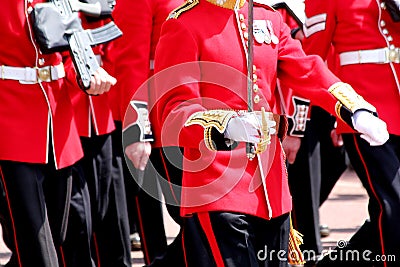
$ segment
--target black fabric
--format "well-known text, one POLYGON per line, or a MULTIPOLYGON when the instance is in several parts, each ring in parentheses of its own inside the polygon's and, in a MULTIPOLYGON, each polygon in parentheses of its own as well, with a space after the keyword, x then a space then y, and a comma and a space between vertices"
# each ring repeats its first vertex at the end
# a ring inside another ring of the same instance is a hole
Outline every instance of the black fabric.
POLYGON ((328 197, 334 186, 347 167, 346 155, 343 147, 334 147, 330 135, 334 125, 334 118, 328 113, 320 107, 314 106, 311 109, 311 120, 307 123, 305 135, 302 139, 300 148, 297 154, 295 162, 288 165, 288 172, 289 184, 293 200, 293 206, 292 215, 294 227, 304 235, 304 243, 301 247, 302 250, 313 250, 317 256, 322 250, 322 245, 320 237, 319 223, 319 208, 328 197))
POLYGON ((12 250, 13 254, 12 258, 6 266, 19 266, 17 257, 19 257, 23 266, 31 267, 40 266, 47 267, 57 266, 61 260, 61 252, 59 249, 65 238, 69 203, 70 199, 72 178, 70 167, 59 170, 55 170, 53 161, 48 164, 33 164, 17 162, 1 161, 0 166, 2 174, 2 181, 7 194, 3 199, 2 210, 3 229, 5 233, 5 241, 8 247, 12 250), (17 244, 14 243, 14 235, 16 236, 17 244))
MULTIPOLYGON (((154 258, 154 260, 147 267, 160 267, 164 266, 185 267, 182 239, 182 225, 183 221, 180 215, 180 209, 182 178, 182 170, 183 148, 175 147, 166 147, 162 148, 153 148, 151 159, 151 166, 153 166, 157 172, 158 177, 168 212, 174 221, 181 226, 181 229, 172 243, 168 245, 166 252, 162 255, 154 258)), ((194 239, 193 242, 198 243, 194 239)))
POLYGON ((211 130, 211 136, 212 142, 213 142, 216 149, 216 150, 221 151, 227 151, 232 150, 236 148, 238 144, 238 142, 235 142, 231 145, 227 145, 226 141, 228 140, 224 137, 224 134, 219 132, 216 128, 212 127, 211 130))
POLYGON ((374 242, 375 245, 368 248, 375 254, 382 255, 382 246, 377 250, 376 245, 383 243, 385 255, 396 255, 397 262, 387 262, 387 266, 399 266, 400 258, 400 231, 399 226, 400 217, 400 136, 390 135, 390 140, 381 146, 370 146, 368 142, 361 138, 359 134, 343 134, 344 143, 352 165, 362 183, 366 189, 369 196, 369 200, 368 207, 370 219, 369 226, 369 231, 365 231, 363 226, 356 234, 358 242, 353 241, 353 247, 364 246, 371 243, 366 240, 379 240, 378 242, 374 242), (383 240, 379 239, 382 234, 383 240))
POLYGON ((99 135, 101 136, 94 135, 90 138, 82 137, 81 141, 84 152, 84 158, 79 161, 74 167, 74 189, 71 201, 71 213, 68 238, 63 246, 66 257, 67 266, 82 267, 96 266, 95 261, 104 266, 126 267, 131 266, 129 231, 129 226, 125 195, 125 190, 123 178, 119 173, 115 173, 112 167, 113 159, 113 151, 112 138, 111 134, 99 135))
POLYGON ((400 21, 400 0, 385 0, 386 6, 388 11, 390 15, 393 20, 393 21, 398 22, 400 21))
MULTIPOLYGON (((249 215, 226 212, 208 212, 213 233, 224 262, 225 266, 230 267, 256 266, 271 267, 287 267, 287 256, 289 235, 289 218, 288 214, 283 215, 273 219, 267 220, 249 215)), ((199 218, 200 214, 194 214, 193 217, 184 218, 185 222, 184 227, 184 242, 188 265, 195 267, 199 266, 206 267, 216 266, 209 241, 210 234, 202 228, 199 218), (193 243, 192 239, 193 234, 198 241, 200 235, 202 242, 193 243)))
POLYGON ((124 131, 124 136, 122 141, 122 123, 115 120, 116 129, 113 135, 114 156, 115 166, 115 171, 122 170, 122 175, 125 185, 125 190, 129 220, 130 233, 138 232, 140 236, 145 263, 148 264, 156 258, 161 256, 165 253, 167 246, 166 237, 164 227, 162 209, 160 198, 160 191, 154 168, 150 168, 147 164, 145 171, 141 171, 135 168, 130 160, 125 157, 124 148, 127 145, 138 140, 138 136, 139 131, 131 132, 133 137, 128 135, 124 131))

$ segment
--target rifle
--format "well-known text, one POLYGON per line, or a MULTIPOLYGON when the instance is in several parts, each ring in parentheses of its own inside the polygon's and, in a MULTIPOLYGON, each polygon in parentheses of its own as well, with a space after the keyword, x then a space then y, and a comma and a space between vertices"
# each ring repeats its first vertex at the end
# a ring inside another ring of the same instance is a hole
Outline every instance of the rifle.
POLYGON ((31 13, 34 24, 34 30, 36 38, 42 52, 45 53, 59 52, 69 50, 77 75, 78 85, 85 91, 90 88, 90 81, 91 77, 100 66, 92 50, 91 46, 101 44, 112 40, 122 35, 120 29, 112 22, 98 28, 90 30, 84 30, 77 12, 81 11, 91 16, 100 16, 102 8, 100 3, 92 4, 84 3, 77 0, 52 0, 49 2, 36 4, 32 13, 31 13))

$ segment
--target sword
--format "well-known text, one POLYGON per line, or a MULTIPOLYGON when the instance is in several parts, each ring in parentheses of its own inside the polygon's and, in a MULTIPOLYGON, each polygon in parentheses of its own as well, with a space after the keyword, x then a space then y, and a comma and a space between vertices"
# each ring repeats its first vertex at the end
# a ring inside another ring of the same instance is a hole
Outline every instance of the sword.
MULTIPOLYGON (((248 42, 247 55, 247 110, 252 113, 253 109, 253 78, 252 80, 253 72, 252 74, 253 66, 253 55, 254 51, 253 46, 253 9, 254 3, 253 5, 253 0, 248 0, 248 37, 247 44, 248 42)), ((246 143, 246 152, 247 156, 250 160, 254 159, 255 155, 255 146, 251 143, 246 143)))

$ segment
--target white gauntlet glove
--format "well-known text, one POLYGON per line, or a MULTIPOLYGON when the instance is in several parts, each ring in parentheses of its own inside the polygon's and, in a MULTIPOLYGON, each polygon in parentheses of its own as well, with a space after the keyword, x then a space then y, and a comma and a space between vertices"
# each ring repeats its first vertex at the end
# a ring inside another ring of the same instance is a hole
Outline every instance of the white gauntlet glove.
POLYGON ((229 121, 226 129, 224 133, 224 137, 231 140, 239 142, 257 143, 259 139, 259 124, 256 116, 252 113, 245 113, 244 115, 232 117, 229 121))
POLYGON ((369 112, 364 110, 356 111, 352 117, 353 123, 354 128, 361 133, 361 137, 370 143, 371 146, 376 146, 383 145, 389 138, 389 132, 388 134, 386 123, 380 119, 369 112))
MULTIPOLYGON (((244 142, 256 144, 260 143, 261 139, 265 138, 263 131, 263 125, 262 112, 248 112, 232 117, 229 121, 226 129, 224 133, 224 137, 231 140, 239 142, 244 142)), ((276 131, 275 127, 276 125, 276 121, 266 119, 266 123, 265 127, 268 127, 269 135, 273 135, 276 131)))

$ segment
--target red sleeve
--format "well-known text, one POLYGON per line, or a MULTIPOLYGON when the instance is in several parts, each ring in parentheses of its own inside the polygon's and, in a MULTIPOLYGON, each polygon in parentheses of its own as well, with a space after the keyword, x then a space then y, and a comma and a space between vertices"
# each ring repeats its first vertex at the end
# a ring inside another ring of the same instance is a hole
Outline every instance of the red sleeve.
POLYGON ((332 39, 335 29, 336 22, 334 13, 335 11, 335 5, 333 1, 305 0, 306 21, 303 27, 303 30, 305 37, 303 41, 303 48, 306 54, 315 54, 320 56, 325 60, 327 57, 331 48, 332 43, 332 39))
POLYGON ((278 66, 278 75, 281 85, 292 89, 296 95, 310 99, 313 104, 320 106, 332 114, 336 114, 334 108, 337 101, 326 89, 335 83, 340 81, 327 67, 320 57, 316 56, 306 56, 299 41, 293 39, 290 35, 290 28, 286 25, 281 26, 281 37, 279 45, 278 66))
POLYGON ((161 32, 160 40, 156 49, 155 60, 155 75, 156 97, 157 101, 155 107, 156 118, 160 125, 158 128, 161 132, 155 134, 161 138, 162 146, 174 145, 197 148, 199 143, 204 139, 203 135, 204 129, 200 126, 196 125, 185 127, 183 126, 193 112, 205 110, 202 105, 198 81, 200 80, 200 68, 196 63, 192 63, 185 65, 185 63, 198 61, 198 51, 197 44, 193 36, 179 20, 171 19, 164 23, 161 32))
POLYGON ((108 59, 112 65, 112 73, 118 82, 110 93, 113 101, 113 112, 118 112, 115 118, 122 120, 131 99, 148 102, 148 93, 147 86, 140 86, 149 78, 150 51, 151 43, 152 21, 153 12, 150 0, 143 1, 118 0, 113 13, 113 17, 116 24, 123 32, 123 36, 114 41, 108 51, 108 59))

